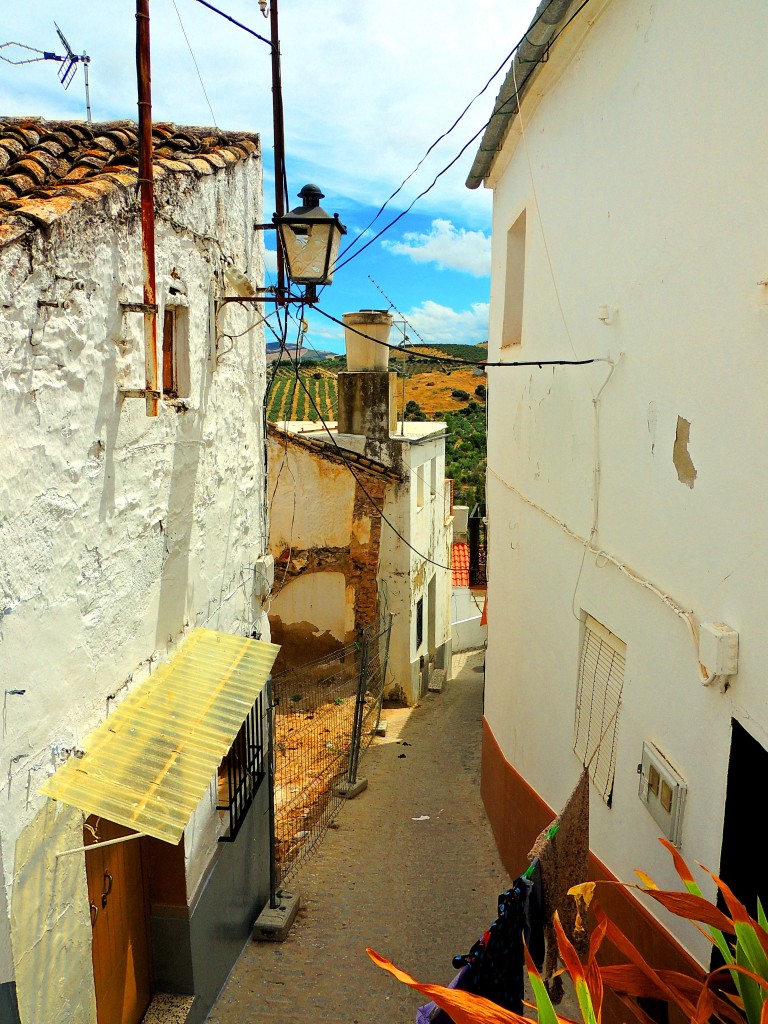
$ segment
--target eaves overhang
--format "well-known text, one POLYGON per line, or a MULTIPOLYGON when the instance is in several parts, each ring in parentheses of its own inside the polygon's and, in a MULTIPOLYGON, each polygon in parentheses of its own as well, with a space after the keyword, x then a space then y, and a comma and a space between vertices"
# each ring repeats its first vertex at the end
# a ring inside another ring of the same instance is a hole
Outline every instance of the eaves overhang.
POLYGON ((554 39, 583 0, 542 0, 530 25, 517 48, 509 70, 494 104, 493 110, 465 184, 470 190, 479 187, 489 174, 520 108, 520 103, 540 71, 542 64, 554 39))

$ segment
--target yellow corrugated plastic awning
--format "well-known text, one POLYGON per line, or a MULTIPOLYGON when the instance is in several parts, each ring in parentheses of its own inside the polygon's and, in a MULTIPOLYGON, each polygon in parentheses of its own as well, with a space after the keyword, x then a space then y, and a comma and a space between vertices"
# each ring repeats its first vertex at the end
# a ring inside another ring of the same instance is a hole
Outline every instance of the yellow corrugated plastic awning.
POLYGON ((276 645, 199 627, 184 640, 177 652, 128 697, 85 741, 83 758, 71 758, 40 786, 45 795, 175 845, 249 712, 266 683, 280 647, 276 645))

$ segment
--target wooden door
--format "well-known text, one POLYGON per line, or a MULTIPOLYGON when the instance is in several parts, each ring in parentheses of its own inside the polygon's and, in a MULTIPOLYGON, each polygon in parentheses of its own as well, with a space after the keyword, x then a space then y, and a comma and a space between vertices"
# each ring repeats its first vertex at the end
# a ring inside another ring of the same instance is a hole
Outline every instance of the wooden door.
MULTIPOLYGON (((98 1024, 139 1024, 153 996, 153 984, 149 916, 143 870, 141 840, 133 839, 122 843, 86 851, 86 867, 92 926, 94 975, 98 1024)), ((131 834, 129 830, 101 818, 97 827, 98 841, 104 841, 131 834)), ((96 841, 87 827, 84 841, 88 846, 96 841)))

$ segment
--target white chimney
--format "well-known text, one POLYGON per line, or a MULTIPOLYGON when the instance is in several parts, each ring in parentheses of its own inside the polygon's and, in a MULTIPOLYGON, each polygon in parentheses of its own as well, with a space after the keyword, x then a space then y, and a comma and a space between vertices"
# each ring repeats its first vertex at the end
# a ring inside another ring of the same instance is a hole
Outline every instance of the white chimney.
POLYGON ((345 339, 348 371, 356 372, 363 371, 386 371, 388 367, 389 352, 388 341, 393 318, 388 311, 378 310, 363 310, 345 314, 341 317, 345 327, 345 339))

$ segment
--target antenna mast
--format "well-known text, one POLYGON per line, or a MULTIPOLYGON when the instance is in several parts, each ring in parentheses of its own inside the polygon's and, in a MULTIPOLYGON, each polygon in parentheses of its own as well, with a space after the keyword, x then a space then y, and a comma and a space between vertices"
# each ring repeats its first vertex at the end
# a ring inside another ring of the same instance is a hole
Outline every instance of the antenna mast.
POLYGON ((78 63, 83 63, 84 73, 87 120, 90 124, 92 120, 90 101, 89 78, 89 70, 90 58, 84 51, 82 55, 75 54, 58 25, 54 22, 57 33, 66 51, 66 57, 60 57, 51 53, 44 53, 44 59, 53 59, 62 63, 58 76, 64 88, 67 89, 76 72, 78 63))
POLYGON ((58 26, 54 21, 57 33, 66 51, 66 55, 62 56, 50 51, 44 51, 21 43, 10 41, 0 45, 0 50, 15 46, 32 53, 40 55, 23 59, 14 60, 0 53, 0 59, 10 64, 19 65, 48 60, 58 61, 61 65, 58 74, 59 80, 66 91, 76 73, 78 63, 82 64, 84 69, 87 122, 92 122, 90 99, 89 80, 89 71, 90 57, 84 52, 80 55, 74 52, 58 26))

